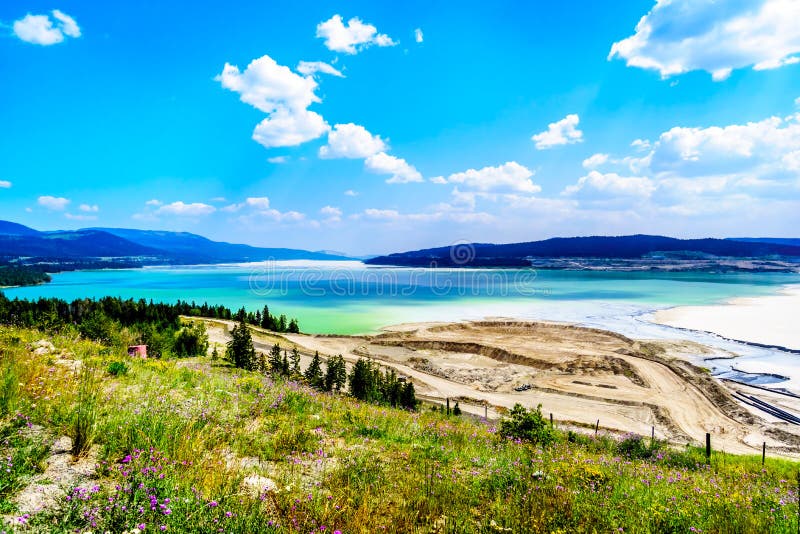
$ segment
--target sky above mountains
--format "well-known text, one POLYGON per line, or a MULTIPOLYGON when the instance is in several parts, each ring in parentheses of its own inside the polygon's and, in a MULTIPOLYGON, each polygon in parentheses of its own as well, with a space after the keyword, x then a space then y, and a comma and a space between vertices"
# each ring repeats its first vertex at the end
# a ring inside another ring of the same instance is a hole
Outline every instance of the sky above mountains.
POLYGON ((666 1, 594 2, 460 2, 456 4, 357 2, 113 2, 55 0, 0 3, 0 217, 43 229, 95 226, 183 230, 233 242, 371 254, 468 241, 510 242, 571 235, 657 233, 680 237, 731 236, 794 236, 800 226, 800 24, 800 3, 793 0, 666 1))

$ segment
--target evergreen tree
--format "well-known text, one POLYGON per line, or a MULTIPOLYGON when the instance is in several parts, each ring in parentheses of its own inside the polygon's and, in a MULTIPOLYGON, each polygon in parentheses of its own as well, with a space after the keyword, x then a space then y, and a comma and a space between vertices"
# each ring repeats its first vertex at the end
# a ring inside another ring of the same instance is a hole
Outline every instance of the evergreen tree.
POLYGON ((401 405, 405 408, 415 410, 417 406, 417 400, 415 394, 415 389, 412 382, 409 379, 402 388, 401 395, 401 405))
POLYGON ((281 314, 279 317, 277 325, 278 326, 274 329, 279 332, 286 332, 287 330, 287 319, 285 315, 281 314))
POLYGON ((291 368, 289 374, 294 377, 298 377, 301 376, 300 359, 300 354, 296 346, 292 349, 291 362, 291 368))
POLYGON ((298 323, 296 319, 292 318, 289 322, 288 327, 288 332, 293 333, 299 333, 300 331, 298 323))
POLYGON ((288 377, 290 374, 290 365, 287 352, 285 349, 283 352, 283 357, 281 365, 281 373, 284 377, 288 377))
POLYGON ((271 349, 268 362, 270 371, 273 376, 278 376, 282 374, 282 367, 283 367, 281 355, 281 350, 280 345, 276 343, 271 349))
POLYGON ((324 389, 324 378, 321 365, 321 359, 317 350, 309 366, 304 373, 305 378, 310 386, 317 389, 324 389))
POLYGON ((228 343, 226 353, 228 357, 236 367, 252 371, 256 363, 256 355, 252 340, 251 334, 245 321, 245 316, 241 315, 240 321, 236 324, 231 332, 231 339, 228 343))
POLYGON ((327 362, 324 384, 326 391, 341 391, 347 380, 346 366, 343 358, 340 354, 329 358, 327 362))
POLYGON ((453 415, 458 416, 460 416, 462 412, 459 405, 458 401, 456 401, 453 410, 453 415))

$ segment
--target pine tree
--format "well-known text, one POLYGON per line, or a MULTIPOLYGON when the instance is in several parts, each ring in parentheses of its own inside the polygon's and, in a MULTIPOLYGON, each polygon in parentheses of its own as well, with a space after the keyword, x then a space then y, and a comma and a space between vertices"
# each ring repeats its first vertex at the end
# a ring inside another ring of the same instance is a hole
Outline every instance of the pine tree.
POLYGON ((310 386, 319 389, 324 389, 324 378, 321 365, 321 359, 317 350, 309 366, 304 373, 306 380, 310 386))
POLYGON ((402 389, 401 396, 401 405, 405 408, 415 410, 417 406, 417 402, 415 394, 415 389, 412 382, 408 380, 402 389))
POLYGON ((300 361, 300 354, 295 345, 292 351, 291 359, 291 363, 290 376, 297 377, 301 376, 300 361))
POLYGON ((219 355, 217 347, 217 345, 215 344, 212 351, 211 356, 211 360, 214 361, 218 360, 219 359, 219 355))
POLYGON ((459 405, 458 401, 456 401, 452 412, 454 416, 460 416, 462 412, 459 405))
POLYGON ((288 377, 290 373, 290 365, 287 352, 285 349, 283 352, 283 357, 281 365, 281 373, 284 377, 288 377))
POLYGON ((231 332, 231 339, 227 345, 226 355, 231 360, 235 367, 249 370, 253 369, 256 362, 256 355, 250 332, 245 321, 245 316, 241 316, 240 322, 235 325, 231 332))
POLYGON ((347 380, 346 366, 343 358, 340 354, 329 358, 327 362, 326 371, 324 379, 324 386, 326 391, 341 391, 347 380))
POLYGON ((276 343, 270 351, 269 360, 269 368, 270 372, 273 376, 277 376, 282 374, 282 365, 281 350, 280 345, 276 343))
POLYGON ((289 322, 288 327, 288 332, 293 333, 298 333, 300 332, 299 325, 296 319, 292 318, 289 322))

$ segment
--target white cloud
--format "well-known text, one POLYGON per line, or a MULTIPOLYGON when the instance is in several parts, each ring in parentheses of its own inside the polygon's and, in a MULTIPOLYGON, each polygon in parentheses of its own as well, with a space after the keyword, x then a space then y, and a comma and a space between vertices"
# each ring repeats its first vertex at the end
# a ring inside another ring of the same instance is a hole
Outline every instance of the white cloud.
POLYGON ((581 177, 575 185, 568 186, 562 193, 567 196, 580 196, 592 198, 602 197, 607 198, 614 198, 622 196, 648 198, 656 189, 651 180, 645 177, 624 177, 614 173, 601 173, 593 169, 585 176, 581 177))
POLYGON ((340 222, 343 214, 341 209, 337 207, 331 206, 325 206, 320 209, 320 214, 325 218, 325 222, 331 223, 340 222))
POLYGON ((424 39, 423 33, 421 29, 417 28, 414 32, 415 41, 418 43, 422 43, 424 39))
POLYGON ((310 105, 321 101, 314 92, 318 86, 312 76, 300 76, 287 67, 277 64, 270 56, 266 55, 251 62, 243 73, 236 66, 226 63, 222 73, 215 78, 225 88, 238 93, 242 101, 269 115, 254 128, 253 139, 266 147, 294 146, 319 137, 328 131, 329 127, 321 115, 307 109, 310 105))
POLYGON ((72 220, 81 221, 90 221, 97 220, 98 217, 95 215, 79 214, 65 213, 65 218, 72 220))
POLYGON ((632 142, 631 142, 630 146, 638 150, 648 150, 651 146, 650 140, 636 139, 632 142))
POLYGON ((338 77, 344 77, 344 75, 338 70, 329 64, 324 62, 318 61, 311 62, 305 61, 300 61, 296 68, 298 72, 306 76, 313 76, 318 72, 331 75, 338 77))
POLYGON ((26 42, 46 46, 56 44, 64 41, 65 36, 75 38, 81 35, 80 29, 73 18, 58 10, 53 10, 52 18, 48 15, 35 15, 29 14, 13 23, 13 32, 20 39, 26 42))
POLYGON ((800 50, 800 3, 795 0, 765 0, 758 2, 737 1, 721 2, 710 0, 658 0, 650 12, 641 18, 633 35, 613 44, 608 58, 620 57, 630 66, 658 71, 663 78, 696 70, 708 71, 715 81, 725 80, 736 69, 752 66, 755 70, 772 69, 799 62, 797 54, 800 50))
POLYGON ((387 150, 387 145, 379 136, 373 135, 362 126, 351 123, 335 125, 328 135, 328 145, 319 148, 319 157, 324 158, 365 158, 387 150))
POLYGON ((306 110, 299 110, 293 111, 286 109, 280 109, 261 121, 254 130, 252 138, 259 143, 268 148, 275 147, 295 146, 317 138, 324 134, 329 128, 322 116, 314 112, 306 110))
POLYGON ((332 51, 354 54, 374 44, 381 47, 397 45, 388 35, 378 33, 377 28, 373 25, 363 23, 358 17, 353 17, 345 25, 341 16, 337 14, 328 20, 317 24, 316 37, 325 39, 325 46, 332 51))
POLYGON ((289 161, 289 157, 284 155, 282 156, 277 156, 271 157, 267 159, 268 162, 274 164, 281 164, 285 163, 289 161))
POLYGON ((569 114, 564 119, 548 125, 548 130, 532 136, 532 139, 535 143, 536 148, 540 150, 547 149, 557 146, 582 142, 583 132, 577 129, 580 120, 578 114, 569 114))
POLYGON ((431 177, 430 180, 431 182, 437 184, 447 184, 448 182, 446 178, 442 176, 431 177))
POLYGON ((252 207, 256 209, 268 209, 270 206, 270 202, 268 197, 248 197, 245 202, 247 206, 252 207))
POLYGON ((214 197, 209 200, 212 202, 220 203, 222 202, 226 202, 226 198, 225 197, 217 196, 219 197, 214 197))
POLYGON ((358 192, 351 189, 347 190, 344 193, 345 196, 355 197, 359 195, 359 193, 358 192))
POLYGON ((586 169, 593 169, 606 163, 609 159, 609 154, 597 153, 582 161, 582 166, 586 169))
POLYGON ((390 178, 385 181, 388 183, 398 183, 423 182, 422 176, 415 167, 407 163, 404 159, 389 155, 384 152, 381 152, 370 156, 365 161, 365 166, 368 171, 377 174, 391 174, 390 178))
POLYGON ((268 197, 247 197, 244 202, 231 204, 220 209, 226 212, 236 212, 247 207, 257 210, 266 210, 270 208, 270 201, 268 197))
MULTIPOLYGON (((452 174, 447 178, 447 182, 460 184, 483 191, 487 191, 495 189, 507 189, 530 193, 535 193, 541 191, 541 187, 532 182, 533 171, 514 161, 494 167, 488 166, 478 170, 474 169, 452 174)), ((442 183, 438 179, 436 183, 442 183)))
POLYGON ((145 202, 146 207, 147 206, 156 206, 154 207, 160 206, 163 204, 160 200, 156 199, 152 199, 145 202))
POLYGON ((46 208, 50 210, 59 211, 63 211, 71 201, 67 198, 50 196, 40 196, 37 201, 39 205, 46 208))
POLYGON ((5 180, 0 180, 0 188, 4 188, 7 189, 12 187, 12 182, 5 180))
POLYGON ((182 201, 178 201, 161 206, 156 211, 157 214, 161 214, 181 216, 203 216, 208 215, 216 211, 216 208, 210 205, 202 203, 185 203, 182 201))
POLYGON ((79 207, 79 210, 84 212, 95 213, 99 211, 100 209, 98 205, 81 204, 79 207))
POLYGON ((400 218, 400 214, 397 210, 389 209, 384 209, 368 208, 364 210, 364 214, 367 218, 381 220, 395 220, 400 218))
POLYGON ((71 17, 57 9, 52 11, 52 14, 55 19, 59 21, 60 30, 66 35, 70 37, 76 38, 81 36, 81 31, 73 17, 71 17))

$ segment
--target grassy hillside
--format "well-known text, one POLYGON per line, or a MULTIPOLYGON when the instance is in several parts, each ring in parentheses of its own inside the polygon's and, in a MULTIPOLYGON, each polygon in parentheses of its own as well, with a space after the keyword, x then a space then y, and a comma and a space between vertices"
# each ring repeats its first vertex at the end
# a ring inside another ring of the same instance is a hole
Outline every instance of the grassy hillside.
POLYGON ((209 357, 165 361, 130 359, 103 345, 62 335, 47 337, 34 330, 0 327, 0 512, 20 532, 418 532, 797 532, 797 463, 769 458, 762 469, 761 459, 714 453, 709 466, 699 450, 667 450, 634 436, 621 441, 554 432, 555 441, 547 447, 504 437, 495 423, 444 415, 423 407, 416 413, 361 403, 341 395, 318 393, 300 384, 235 369, 209 357), (65 439, 78 461, 63 462, 65 439))

